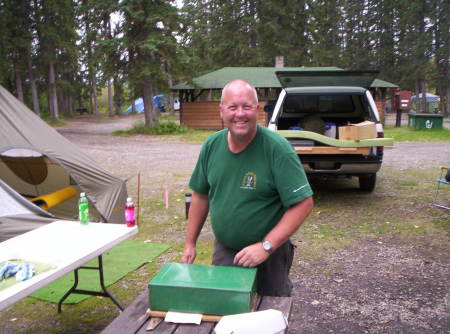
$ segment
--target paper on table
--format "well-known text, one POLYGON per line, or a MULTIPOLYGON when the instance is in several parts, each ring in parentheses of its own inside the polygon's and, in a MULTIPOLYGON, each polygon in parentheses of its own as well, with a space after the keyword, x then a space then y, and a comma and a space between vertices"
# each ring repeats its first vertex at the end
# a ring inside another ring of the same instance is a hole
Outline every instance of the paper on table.
POLYGON ((167 322, 180 323, 189 323, 200 324, 202 319, 202 314, 186 313, 178 312, 168 311, 166 315, 164 320, 167 322))
POLYGON ((219 321, 214 330, 216 334, 251 334, 255 333, 262 334, 274 334, 283 333, 287 325, 287 321, 282 312, 274 309, 269 309, 269 310, 225 316, 219 321))

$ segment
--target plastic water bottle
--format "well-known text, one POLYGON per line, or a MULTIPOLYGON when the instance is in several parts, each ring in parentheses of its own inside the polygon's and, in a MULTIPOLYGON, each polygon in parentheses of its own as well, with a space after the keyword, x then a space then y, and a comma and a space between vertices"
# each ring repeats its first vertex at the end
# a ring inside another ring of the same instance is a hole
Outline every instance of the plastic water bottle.
POLYGON ((127 227, 134 227, 135 225, 135 206, 132 200, 132 198, 128 197, 127 200, 125 207, 125 220, 127 227))
POLYGON ((80 197, 78 202, 79 214, 79 220, 82 226, 83 225, 87 225, 89 222, 89 207, 88 200, 85 193, 83 191, 81 194, 80 192, 80 197))

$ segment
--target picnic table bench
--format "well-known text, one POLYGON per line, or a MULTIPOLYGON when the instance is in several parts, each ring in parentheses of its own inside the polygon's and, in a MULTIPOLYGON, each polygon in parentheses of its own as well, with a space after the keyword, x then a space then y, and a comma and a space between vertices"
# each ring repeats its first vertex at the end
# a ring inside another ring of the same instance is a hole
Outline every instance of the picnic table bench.
MULTIPOLYGON (((203 322, 199 325, 191 324, 181 324, 169 323, 162 321, 152 330, 148 332, 147 328, 152 320, 152 317, 147 313, 148 307, 148 291, 146 291, 137 298, 117 317, 102 331, 102 334, 136 333, 137 334, 167 334, 171 333, 178 334, 208 334, 213 333, 213 330, 217 323, 215 322, 203 322)), ((292 305, 292 297, 273 297, 263 296, 260 300, 257 310, 275 309, 281 311, 289 321, 292 305)))

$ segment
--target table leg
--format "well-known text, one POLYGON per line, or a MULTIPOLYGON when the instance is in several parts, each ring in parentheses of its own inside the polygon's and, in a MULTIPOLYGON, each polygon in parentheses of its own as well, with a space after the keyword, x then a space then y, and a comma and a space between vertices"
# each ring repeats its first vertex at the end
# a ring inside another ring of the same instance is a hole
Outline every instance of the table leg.
POLYGON ((61 313, 61 309, 63 301, 71 294, 74 293, 89 295, 96 296, 101 296, 110 298, 118 307, 123 312, 124 308, 121 304, 115 297, 113 294, 108 291, 104 283, 103 265, 102 260, 102 255, 98 255, 98 267, 82 266, 74 270, 74 284, 64 295, 60 300, 57 307, 59 313, 61 313), (77 289, 78 283, 78 269, 84 269, 99 270, 99 275, 100 285, 102 289, 102 292, 81 289, 77 289))

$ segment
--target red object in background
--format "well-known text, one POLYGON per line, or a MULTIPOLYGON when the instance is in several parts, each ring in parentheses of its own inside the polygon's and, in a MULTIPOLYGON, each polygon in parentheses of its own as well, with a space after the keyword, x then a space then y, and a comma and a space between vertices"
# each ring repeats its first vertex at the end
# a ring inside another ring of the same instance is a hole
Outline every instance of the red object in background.
POLYGON ((407 110, 411 109, 411 101, 412 91, 403 90, 402 91, 396 92, 395 95, 395 109, 398 110, 407 110))

